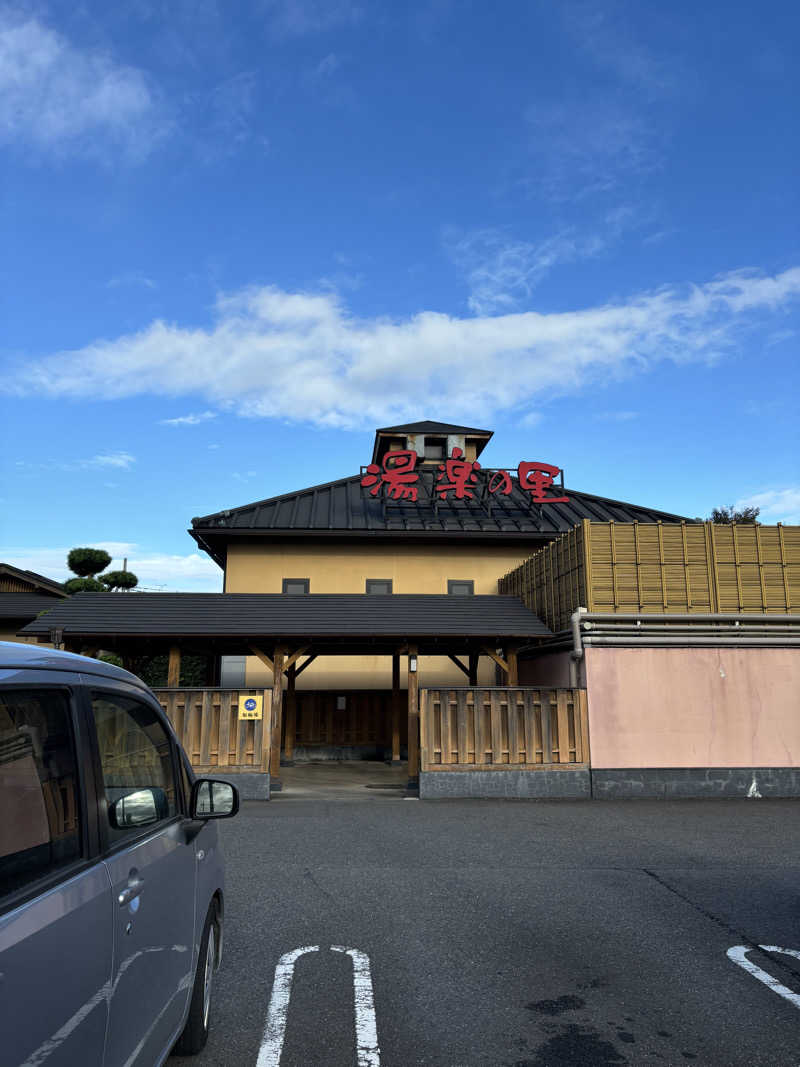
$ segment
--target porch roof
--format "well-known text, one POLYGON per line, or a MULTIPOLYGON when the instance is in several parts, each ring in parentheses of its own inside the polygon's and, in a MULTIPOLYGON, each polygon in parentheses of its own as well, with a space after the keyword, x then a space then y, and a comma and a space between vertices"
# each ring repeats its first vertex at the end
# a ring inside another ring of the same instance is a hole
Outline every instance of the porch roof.
POLYGON ((304 638, 340 651, 355 651, 354 645, 366 651, 378 641, 420 640, 435 644, 442 640, 492 641, 496 639, 535 640, 552 636, 548 628, 516 597, 504 595, 455 596, 449 595, 419 595, 313 594, 309 595, 202 593, 80 593, 56 604, 47 614, 31 622, 20 633, 47 639, 52 629, 62 629, 65 642, 71 639, 106 641, 110 638, 153 639, 188 639, 186 643, 211 642, 216 647, 247 649, 247 642, 304 638))

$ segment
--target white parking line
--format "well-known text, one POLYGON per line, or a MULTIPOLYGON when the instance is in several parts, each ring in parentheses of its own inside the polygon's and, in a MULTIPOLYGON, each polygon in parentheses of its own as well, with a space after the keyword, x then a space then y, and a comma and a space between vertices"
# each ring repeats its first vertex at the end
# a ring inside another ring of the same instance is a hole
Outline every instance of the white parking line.
POLYGON ((272 991, 264 1033, 257 1061, 257 1067, 279 1067, 284 1041, 287 1015, 296 960, 306 954, 319 951, 319 946, 304 946, 288 952, 281 957, 276 967, 272 991))
MULTIPOLYGON (((753 949, 749 946, 741 946, 734 946, 727 950, 727 957, 767 986, 774 992, 800 1009, 800 995, 793 992, 768 973, 747 958, 747 953, 753 949)), ((765 952, 786 954, 800 960, 800 951, 767 945, 758 945, 760 949, 765 952)))
POLYGON ((374 999, 369 960, 368 956, 359 950, 340 946, 332 946, 333 951, 345 953, 351 957, 353 963, 354 1003, 357 1061, 358 1067, 380 1067, 380 1052, 378 1044, 374 999))
MULTIPOLYGON (((288 1010, 296 961, 305 954, 319 951, 319 946, 303 946, 282 955, 276 967, 266 1023, 258 1057, 256 1067, 279 1067, 284 1044, 288 1010)), ((380 1051, 378 1045, 373 989, 368 955, 359 950, 342 946, 331 946, 332 951, 350 955, 353 965, 354 1007, 357 1067, 380 1067, 380 1051)))

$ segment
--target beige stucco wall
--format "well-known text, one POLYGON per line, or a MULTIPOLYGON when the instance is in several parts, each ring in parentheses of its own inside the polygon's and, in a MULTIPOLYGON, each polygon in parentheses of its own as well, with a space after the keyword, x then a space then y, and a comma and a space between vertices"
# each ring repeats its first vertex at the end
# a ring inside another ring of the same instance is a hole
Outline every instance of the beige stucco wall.
POLYGON ((589 648, 585 649, 591 758, 593 768, 736 767, 800 767, 800 649, 758 648, 589 648))
MULTIPOLYGON (((448 579, 473 579, 475 594, 496 594, 498 579, 532 554, 537 544, 497 545, 416 545, 410 542, 382 545, 353 541, 346 544, 321 543, 312 545, 297 543, 229 544, 225 592, 281 593, 283 578, 309 578, 311 593, 365 593, 367 578, 392 579, 394 594, 433 593, 446 595, 448 579)), ((320 657, 298 678, 297 689, 391 688, 391 657, 320 657)), ((419 657, 420 685, 467 685, 467 677, 443 657, 419 657)), ((266 668, 254 656, 247 660, 247 685, 271 684, 266 668)), ((483 656, 479 669, 479 685, 494 684, 494 665, 483 656)), ((401 684, 405 685, 405 668, 403 664, 401 684)))
MULTIPOLYGON (((11 641, 21 643, 36 643, 36 637, 22 637, 17 635, 17 630, 5 631, 0 628, 0 641, 11 641)), ((52 647, 48 645, 42 647, 52 647)))

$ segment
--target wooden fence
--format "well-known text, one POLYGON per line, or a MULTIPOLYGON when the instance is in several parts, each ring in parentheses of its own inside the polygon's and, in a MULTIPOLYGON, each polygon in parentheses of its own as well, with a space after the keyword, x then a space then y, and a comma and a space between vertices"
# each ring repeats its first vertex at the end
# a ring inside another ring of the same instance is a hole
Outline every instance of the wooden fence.
POLYGON ((499 593, 516 595, 555 632, 568 629, 571 614, 581 605, 594 612, 627 613, 800 613, 800 526, 696 523, 596 523, 587 520, 549 544, 499 581, 499 593))
POLYGON ((522 688, 497 688, 422 689, 420 695, 421 771, 532 769, 587 766, 589 762, 588 724, 586 691, 582 689, 522 688))
POLYGON ((193 769, 199 774, 209 774, 215 770, 223 770, 227 773, 250 771, 268 772, 270 756, 271 689, 190 689, 164 688, 154 690, 189 758, 193 769), (239 719, 239 712, 245 698, 263 694, 262 719, 239 719))

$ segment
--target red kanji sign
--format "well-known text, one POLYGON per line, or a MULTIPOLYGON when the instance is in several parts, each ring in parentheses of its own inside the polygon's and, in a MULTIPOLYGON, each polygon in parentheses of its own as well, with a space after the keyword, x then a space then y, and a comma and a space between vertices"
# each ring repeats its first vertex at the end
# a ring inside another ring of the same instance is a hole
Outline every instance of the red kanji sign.
MULTIPOLYGON (((372 463, 368 465, 360 483, 373 496, 378 496, 385 486, 388 496, 395 500, 418 501, 420 477, 417 467, 418 454, 412 450, 388 451, 383 458, 382 466, 372 463)), ((481 463, 465 460, 462 448, 454 447, 450 458, 438 466, 433 492, 446 501, 451 493, 457 501, 474 499, 481 463)), ((517 473, 519 489, 530 494, 532 501, 538 503, 568 502, 569 497, 548 495, 547 491, 552 489, 555 478, 562 472, 559 467, 547 463, 523 461, 518 464, 517 473)), ((488 479, 486 489, 490 495, 511 496, 513 489, 513 478, 507 469, 484 471, 488 479)))
POLYGON ((507 470, 496 470, 493 474, 489 481, 488 488, 488 492, 491 494, 499 493, 503 495, 510 495, 512 490, 512 483, 511 478, 507 470))
POLYGON ((545 490, 553 486, 554 479, 560 472, 560 468, 550 464, 522 461, 518 467, 518 477, 520 488, 530 492, 534 501, 541 502, 568 502, 569 498, 565 496, 557 497, 545 495, 545 490))
POLYGON ((360 483, 362 487, 369 487, 370 495, 377 496, 385 484, 389 495, 396 500, 402 499, 416 502, 418 497, 417 483, 420 476, 416 470, 417 452, 410 450, 389 451, 384 455, 382 468, 373 463, 368 465, 360 483))
POLYGON ((454 492, 457 499, 470 499, 474 496, 469 487, 477 482, 477 472, 481 466, 477 461, 469 461, 462 459, 463 454, 461 448, 453 447, 451 458, 439 466, 440 473, 437 477, 436 491, 441 499, 447 499, 447 492, 454 492))

